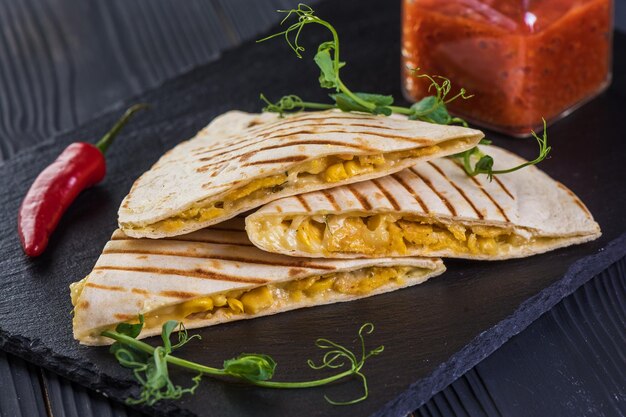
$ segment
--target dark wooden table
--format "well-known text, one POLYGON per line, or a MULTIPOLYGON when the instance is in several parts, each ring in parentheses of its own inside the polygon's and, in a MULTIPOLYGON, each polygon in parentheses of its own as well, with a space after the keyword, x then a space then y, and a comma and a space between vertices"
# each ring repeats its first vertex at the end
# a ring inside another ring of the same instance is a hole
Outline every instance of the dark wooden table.
MULTIPOLYGON (((77 0, 0 0, 0 162, 46 141, 53 141, 56 134, 86 122, 121 100, 143 92, 198 65, 218 59, 221 52, 267 31, 278 20, 273 10, 298 3, 290 0, 187 0, 183 3, 172 0, 100 0, 88 2, 77 0)), ((626 416, 626 260, 623 259, 582 287, 533 324, 416 411, 416 416, 626 416)), ((0 351, 0 416, 127 416, 136 414, 123 406, 0 351)), ((626 0, 616 0, 616 26, 626 32, 626 0)))

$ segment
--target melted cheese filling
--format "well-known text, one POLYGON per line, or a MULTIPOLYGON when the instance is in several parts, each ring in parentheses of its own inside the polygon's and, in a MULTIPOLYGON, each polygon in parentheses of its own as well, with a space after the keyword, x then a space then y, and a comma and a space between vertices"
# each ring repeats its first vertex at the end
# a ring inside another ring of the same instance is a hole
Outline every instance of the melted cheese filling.
POLYGON ((382 154, 356 156, 352 155, 340 155, 324 157, 299 164, 285 173, 257 179, 226 193, 219 198, 202 201, 174 216, 146 226, 138 226, 131 224, 122 224, 122 229, 143 230, 161 230, 168 233, 176 232, 191 223, 202 223, 227 213, 235 211, 246 205, 247 201, 261 200, 270 195, 281 191, 287 188, 302 187, 312 183, 318 184, 339 182, 357 176, 385 170, 408 158, 415 158, 433 154, 441 150, 441 147, 435 145, 418 149, 382 154))
MULTIPOLYGON (((432 270, 411 266, 390 266, 388 267, 368 267, 357 271, 332 273, 304 278, 293 281, 270 284, 246 290, 235 290, 192 299, 175 305, 159 308, 144 314, 146 329, 158 328, 168 320, 198 320, 209 319, 217 315, 218 317, 249 316, 258 314, 269 309, 275 311, 294 304, 317 304, 337 299, 339 295, 352 296, 362 296, 367 295, 382 287, 402 287, 410 280, 422 280, 432 270)), ((86 279, 71 285, 72 305, 77 306, 86 279)), ((92 336, 97 337, 103 329, 93 330, 92 336)))
POLYGON ((403 286, 409 277, 422 276, 429 270, 411 267, 371 267, 355 272, 342 272, 309 277, 285 283, 269 284, 249 290, 235 290, 220 294, 197 298, 180 304, 159 309, 145 315, 146 324, 147 328, 158 327, 168 320, 197 319, 211 319, 215 314, 231 317, 237 315, 255 315, 269 309, 274 310, 293 304, 324 301, 338 294, 361 296, 369 294, 381 287, 387 285, 403 286), (422 270, 422 274, 414 273, 422 270))
POLYGON ((372 256, 389 256, 406 255, 417 249, 424 255, 436 254, 444 251, 457 255, 495 255, 507 253, 513 248, 531 244, 541 240, 552 239, 545 237, 535 237, 528 231, 522 229, 491 226, 466 225, 455 223, 443 223, 432 218, 386 214, 369 215, 348 215, 296 216, 291 218, 269 217, 261 220, 255 233, 262 246, 274 250, 297 250, 305 253, 330 255, 334 253, 353 254, 372 256))

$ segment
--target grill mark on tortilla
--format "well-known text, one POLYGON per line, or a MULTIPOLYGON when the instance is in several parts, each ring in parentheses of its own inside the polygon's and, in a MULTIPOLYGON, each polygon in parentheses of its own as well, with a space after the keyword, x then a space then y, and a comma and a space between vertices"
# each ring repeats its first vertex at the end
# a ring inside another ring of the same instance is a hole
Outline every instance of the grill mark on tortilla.
POLYGON ((220 171, 221 166, 224 166, 228 164, 228 161, 219 161, 217 162, 211 163, 203 165, 197 168, 196 167, 196 172, 201 173, 208 171, 210 168, 215 167, 220 167, 215 169, 215 173, 216 172, 220 171))
POLYGON ((361 115, 361 116, 352 117, 346 114, 326 114, 319 117, 313 117, 319 114, 310 113, 306 114, 293 116, 285 120, 278 120, 255 129, 251 129, 251 133, 259 134, 262 132, 266 133, 275 131, 286 130, 285 126, 299 123, 315 121, 318 125, 322 124, 319 122, 327 122, 324 124, 328 124, 328 120, 346 120, 371 121, 375 118, 361 115))
POLYGON ((133 267, 124 267, 103 266, 99 267, 95 267, 94 270, 110 270, 126 272, 150 273, 164 275, 175 275, 192 278, 208 279, 217 281, 221 281, 256 284, 264 284, 270 281, 258 278, 251 278, 220 274, 198 268, 191 270, 182 270, 170 268, 133 267))
MULTIPOLYGON (((375 129, 388 130, 406 130, 399 128, 394 128, 387 126, 378 124, 358 123, 349 123, 326 122, 322 123, 316 122, 308 123, 304 122, 296 126, 290 126, 286 127, 282 126, 277 129, 270 130, 269 129, 259 135, 269 138, 274 138, 272 135, 281 132, 286 133, 288 130, 308 127, 319 128, 323 128, 328 126, 351 127, 363 127, 375 129)), ((325 130, 314 132, 308 132, 311 133, 325 133, 325 130)), ((356 118, 351 118, 351 120, 361 120, 356 118)))
MULTIPOLYGON (((502 207, 500 205, 488 192, 482 185, 475 177, 469 176, 469 177, 484 194, 493 204, 497 209, 501 215, 505 220, 505 221, 510 222, 509 218, 502 207)), ((465 172, 463 166, 462 168, 459 164, 459 168, 460 168, 465 172)))
POLYGON ((188 292, 173 290, 166 290, 159 292, 159 295, 166 297, 183 299, 196 297, 197 296, 201 295, 200 293, 196 293, 188 292))
POLYGON ((199 152, 195 154, 197 156, 206 154, 212 152, 226 150, 226 151, 222 153, 230 152, 230 147, 236 146, 243 143, 245 144, 243 147, 247 146, 246 142, 250 142, 250 139, 246 137, 234 137, 234 139, 238 139, 233 142, 222 144, 224 145, 208 148, 207 150, 206 148, 199 152))
POLYGON ((273 159, 256 161, 248 162, 242 165, 245 166, 259 165, 268 164, 274 164, 288 162, 300 162, 307 159, 308 157, 304 155, 296 155, 293 156, 282 158, 273 159))
MULTIPOLYGON (((376 154, 385 152, 360 144, 354 144, 331 140, 300 140, 273 145, 264 147, 257 150, 250 151, 238 157, 239 161, 245 162, 252 156, 267 150, 278 149, 301 145, 331 145, 355 149, 376 154)), ((220 167, 211 173, 211 177, 215 177, 219 172, 225 168, 232 159, 232 157, 228 159, 222 159, 201 166, 195 169, 199 174, 207 171, 213 167, 220 167)), ((294 156, 273 160, 273 162, 299 162, 305 159, 300 156, 294 156)), ((223 152, 222 154, 214 155, 207 157, 199 158, 198 161, 207 162, 224 155, 230 156, 223 152)), ((254 145, 264 140, 260 140, 253 143, 249 143, 235 150, 239 150, 254 145)), ((258 165, 264 163, 261 161, 253 161, 255 162, 246 163, 242 166, 258 165)), ((294 134, 301 133, 307 133, 305 132, 297 132, 294 134)))
MULTIPOLYGON (((298 128, 303 127, 323 127, 330 126, 353 127, 362 127, 376 129, 397 131, 398 130, 406 130, 406 129, 391 127, 385 125, 379 124, 357 123, 349 123, 325 122, 323 123, 316 122, 312 123, 301 123, 300 125, 288 127, 283 127, 265 132, 265 135, 270 135, 274 133, 280 132, 284 132, 290 129, 298 128)), ((361 120, 358 118, 352 118, 349 120, 361 120)), ((316 133, 324 133, 324 131, 313 132, 316 133)))
POLYGON ((463 198, 472 208, 479 219, 482 220, 484 219, 484 215, 480 212, 473 202, 462 189, 462 188, 457 185, 453 180, 449 178, 441 168, 430 161, 426 162, 432 167, 452 186, 463 198))
MULTIPOLYGON (((238 158, 243 161, 248 159, 253 155, 264 151, 289 147, 300 145, 332 145, 357 149, 369 152, 379 152, 379 150, 359 144, 354 144, 332 140, 300 140, 296 141, 287 141, 273 145, 260 148, 249 151, 242 155, 238 158)), ((218 157, 225 155, 231 157, 233 156, 224 153, 197 159, 200 161, 210 161, 218 157)), ((238 148, 229 151, 232 152, 254 145, 265 140, 247 144, 238 148)), ((313 132, 296 132, 296 134, 301 133, 315 133, 313 132)), ((220 160, 220 162, 224 162, 228 160, 220 160)))
POLYGON ((102 254, 140 254, 160 256, 173 256, 185 258, 190 258, 227 261, 251 264, 275 266, 292 267, 326 270, 336 270, 334 266, 297 261, 279 261, 258 259, 254 259, 242 257, 213 254, 198 254, 193 252, 177 251, 143 250, 145 249, 105 249, 102 254))
MULTIPOLYGON (((399 130, 401 129, 390 128, 392 127, 381 125, 376 125, 361 123, 353 123, 349 125, 351 126, 362 127, 379 129, 384 130, 399 130)), ((328 126, 328 123, 324 124, 328 126)))
POLYGON ((249 128, 262 124, 262 121, 258 120, 253 120, 249 122, 246 126, 246 128, 249 128))
MULTIPOLYGON (((223 156, 232 157, 232 153, 236 152, 251 146, 258 144, 262 140, 254 140, 252 141, 248 139, 245 139, 232 144, 233 146, 242 144, 241 146, 237 147, 228 148, 222 149, 222 152, 215 153, 207 157, 200 158, 199 160, 206 160, 223 156)), ((212 150, 207 150, 206 153, 208 153, 212 150)))
POLYGON ((359 202, 363 208, 367 210, 371 210, 372 206, 371 205, 363 195, 355 188, 351 185, 347 185, 347 187, 359 202))
POLYGON ((576 205, 578 205, 585 214, 585 216, 589 219, 593 218, 592 217, 590 212, 575 194, 561 183, 557 182, 557 187, 561 188, 563 190, 572 198, 576 205))
MULTIPOLYGON (((189 242, 207 243, 211 244, 230 245, 251 247, 255 246, 250 242, 237 242, 215 239, 203 238, 186 235, 174 236, 160 239, 164 241, 189 242)), ((144 240, 140 238, 131 238, 123 234, 118 236, 113 235, 110 239, 112 241, 133 241, 144 240)), ((218 228, 214 226, 210 226, 210 230, 215 230, 240 234, 245 231, 243 229, 225 228, 218 228)))
POLYGON ((239 184, 243 181, 240 180, 234 180, 229 182, 221 184, 215 184, 212 182, 208 182, 202 185, 202 188, 206 190, 219 189, 223 189, 223 191, 226 191, 227 189, 239 184))
MULTIPOLYGON (((258 143, 267 140, 267 137, 273 133, 284 131, 295 127, 286 127, 284 126, 304 121, 315 121, 318 123, 301 123, 298 127, 310 127, 308 126, 320 127, 319 121, 334 120, 371 120, 371 118, 355 117, 343 117, 333 116, 335 117, 317 118, 295 118, 285 121, 279 121, 247 132, 248 135, 258 135, 263 137, 256 139, 251 139, 250 136, 240 138, 234 142, 214 148, 204 150, 203 152, 195 153, 195 155, 199 155, 219 151, 225 151, 220 154, 232 152, 258 143), (244 145, 236 149, 232 147, 242 144, 244 145), (278 129, 272 129, 277 127, 278 124, 278 129)), ((326 122, 321 126, 358 126, 363 127, 378 128, 382 130, 403 130, 399 128, 394 128, 382 125, 381 126, 362 124, 349 124, 326 122)), ((328 132, 319 132, 323 134, 328 132)))
POLYGON ((303 196, 304 195, 296 195, 296 197, 300 203, 307 212, 310 212, 311 210, 311 209, 308 203, 303 196))
MULTIPOLYGON (((499 212, 505 221, 510 222, 510 220, 504 209, 500 205, 493 197, 484 187, 481 182, 477 180, 474 176, 469 176, 468 176, 487 197, 493 204, 499 212)), ((467 174, 462 164, 456 161, 452 163, 457 166, 466 176, 467 174)), ((495 177, 492 178, 496 179, 495 177)))
POLYGON ((115 313, 114 316, 117 320, 124 321, 136 318, 136 316, 135 315, 131 315, 125 314, 115 313))
POLYGON ((112 286, 99 284, 88 282, 84 285, 87 287, 91 287, 104 290, 113 291, 126 291, 126 289, 122 287, 118 286, 112 286))
POLYGON ((423 144, 427 144, 432 143, 432 141, 424 138, 413 138, 402 136, 378 133, 358 132, 351 132, 349 133, 358 134, 368 134, 395 140, 402 140, 407 141, 412 143, 423 144))
POLYGON ((387 199, 393 207, 394 209, 399 211, 401 208, 397 201, 395 199, 388 190, 387 190, 380 184, 378 180, 374 179, 373 178, 372 182, 382 193, 387 199))
POLYGON ((379 150, 365 146, 364 145, 347 143, 339 141, 331 140, 300 140, 298 141, 292 141, 280 144, 264 147, 257 150, 252 151, 251 153, 255 153, 267 150, 276 149, 285 147, 289 147, 299 145, 333 145, 337 146, 353 148, 362 150, 370 152, 379 152, 379 150))
MULTIPOLYGON (((339 134, 360 135, 367 135, 381 137, 396 140, 401 140, 419 144, 431 143, 431 141, 421 138, 413 138, 409 137, 390 134, 386 134, 378 132, 366 131, 359 131, 333 130, 323 130, 325 131, 315 132, 315 133, 320 135, 324 134, 335 133, 339 134)), ((294 133, 290 132, 282 135, 276 135, 266 138, 267 140, 293 136, 294 133)))
POLYGON ((298 275, 306 271, 300 268, 290 268, 288 272, 289 277, 293 277, 298 275))
POLYGON ((497 177, 498 176, 493 176, 493 180, 497 181, 496 182, 501 188, 511 199, 515 200, 515 198, 511 193, 505 186, 497 177))
POLYGON ((144 289, 136 288, 132 288, 131 291, 133 293, 147 296, 150 295, 150 291, 144 289))
POLYGON ((391 174, 391 179, 392 178, 402 186, 415 200, 420 206, 425 213, 429 213, 429 209, 423 201, 418 195, 413 188, 411 188, 409 184, 397 173, 393 173, 395 174, 391 174))
POLYGON ((213 148, 205 149, 201 152, 195 153, 196 156, 211 154, 211 157, 215 157, 231 153, 235 151, 243 149, 247 147, 255 145, 266 140, 265 138, 260 138, 252 139, 248 136, 246 137, 238 137, 238 140, 218 147, 213 148), (239 145, 243 146, 235 147, 239 145), (216 152, 221 151, 223 152, 216 152))
MULTIPOLYGON (((390 130, 396 131, 401 129, 394 128, 382 125, 373 125, 362 123, 337 123, 327 122, 327 120, 371 120, 358 117, 330 117, 326 118, 302 119, 293 119, 280 125, 278 129, 261 131, 257 134, 261 137, 257 139, 243 139, 232 144, 237 145, 247 141, 248 143, 240 148, 254 145, 265 140, 269 140, 293 136, 299 134, 314 134, 343 133, 356 135, 361 134, 377 135, 383 137, 408 141, 421 144, 426 143, 431 143, 431 141, 423 138, 417 139, 404 136, 390 135, 377 132, 350 132, 343 130, 328 130, 323 127, 330 126, 359 127, 366 127, 371 129, 390 130), (301 128, 304 127, 321 127, 320 131, 304 131, 288 132, 288 129, 301 128), (285 127, 285 124, 292 124, 296 122, 301 122, 302 120, 307 121, 314 120, 319 123, 301 123, 297 126, 285 127)), ((229 147, 221 147, 220 150, 227 149, 229 147)), ((207 153, 212 150, 206 150, 207 153)))
POLYGON ((449 211, 453 216, 457 215, 455 208, 450 203, 432 184, 431 181, 423 177, 420 173, 416 171, 414 167, 410 167, 409 169, 436 194, 439 198, 446 206, 449 211))
POLYGON ((325 197, 331 204, 335 210, 339 210, 339 206, 336 201, 333 195, 327 190, 322 190, 322 192, 325 197))

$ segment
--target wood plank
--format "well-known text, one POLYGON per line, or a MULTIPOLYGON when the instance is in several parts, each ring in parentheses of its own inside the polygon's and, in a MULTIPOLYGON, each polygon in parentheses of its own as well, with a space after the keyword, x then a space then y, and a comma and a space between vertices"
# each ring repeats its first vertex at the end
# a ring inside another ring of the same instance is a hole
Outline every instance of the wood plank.
MULTIPOLYGON (((196 44, 189 54, 170 48, 165 54, 155 57, 159 46, 152 46, 153 50, 134 55, 139 49, 135 44, 147 45, 149 40, 145 38, 145 34, 150 32, 150 28, 135 28, 133 20, 127 17, 127 4, 132 2, 115 1, 109 2, 97 2, 98 14, 108 21, 102 25, 107 29, 107 34, 112 36, 115 41, 112 54, 113 60, 103 59, 107 56, 105 52, 96 63, 81 58, 74 61, 80 64, 72 68, 62 67, 57 70, 40 72, 36 69, 20 67, 20 62, 10 62, 8 70, 4 72, 5 81, 16 71, 23 71, 22 76, 29 77, 30 86, 19 82, 7 85, 5 89, 0 89, 0 114, 11 110, 9 117, 0 118, 0 121, 19 119, 28 125, 24 128, 9 123, 5 124, 0 122, 0 129, 17 129, 5 134, 7 140, 0 140, 0 153, 0 157, 8 156, 41 140, 60 130, 72 127, 78 122, 78 113, 84 121, 90 119, 94 113, 98 113, 101 109, 94 105, 90 110, 89 104, 80 106, 81 100, 80 96, 73 105, 65 95, 88 95, 90 88, 70 88, 71 78, 80 79, 79 85, 88 87, 92 80, 100 81, 111 75, 102 73, 108 71, 118 77, 111 84, 119 84, 112 87, 105 87, 110 89, 106 97, 98 98, 103 108, 129 94, 136 94, 148 88, 141 83, 148 82, 148 87, 159 84, 159 76, 167 78, 167 74, 172 72, 172 67, 167 65, 174 61, 182 65, 183 70, 202 62, 204 58, 213 59, 217 57, 201 48, 206 45, 209 50, 214 46, 209 43, 197 42, 197 36, 210 41, 217 39, 221 46, 229 47, 237 43, 237 37, 249 30, 249 27, 235 28, 235 37, 225 36, 226 31, 214 30, 218 25, 204 24, 206 15, 213 16, 213 10, 206 11, 207 5, 213 5, 208 2, 190 0, 191 7, 172 7, 172 2, 157 1, 154 7, 146 9, 143 0, 135 12, 139 15, 172 16, 172 25, 186 29, 185 23, 199 22, 197 26, 191 26, 189 31, 183 33, 179 45, 196 44), (132 38, 131 47, 126 46, 127 38, 121 35, 130 30, 132 36, 139 36, 138 40, 132 38), (151 61, 151 65, 137 66, 138 56, 145 62, 151 61), (27 96, 10 95, 16 91, 20 92, 27 91, 27 96), (56 91, 49 86, 58 84, 62 87, 56 91), (181 17, 175 12, 193 12, 181 17), (118 65, 123 76, 118 76, 116 66, 118 65), (159 71, 153 71, 154 65, 159 66, 159 71), (46 114, 52 110, 58 114, 46 114), (23 115, 17 118, 16 114, 23 115), (147 82, 151 77, 153 81, 147 82)), ((0 43, 7 39, 16 39, 14 30, 21 30, 25 37, 31 38, 25 43, 18 39, 21 48, 31 54, 28 59, 42 64, 41 68, 52 68, 46 61, 49 57, 39 47, 46 42, 62 50, 67 40, 62 38, 72 29, 68 23, 76 22, 81 19, 65 20, 71 13, 63 14, 63 25, 61 29, 56 13, 46 13, 42 16, 36 15, 47 8, 45 3, 29 1, 19 2, 10 2, 3 0, 0 3, 0 10, 7 2, 16 7, 8 12, 0 15, 0 21, 3 25, 0 34, 0 43), (44 38, 37 31, 38 27, 46 30, 44 38), (35 13, 34 17, 28 13, 35 13)), ((456 383, 448 389, 455 391, 446 394, 447 402, 456 395, 460 398, 469 390, 463 391, 456 383)), ((75 49, 75 54, 80 55, 89 43, 86 37, 76 36, 81 38, 80 50, 75 49)), ((11 372, 16 375, 15 369, 26 365, 19 360, 10 360, 11 372)), ((11 54, 14 59, 19 50, 0 47, 0 53, 11 54)), ((476 379, 475 370, 458 380, 459 384, 467 378, 476 379)), ((157 19, 153 21, 148 18, 147 25, 163 23, 157 19)), ((226 10, 230 15, 237 13, 237 8, 231 8, 226 10)), ((64 389, 72 390, 71 385, 67 382, 64 389)), ((58 2, 47 2, 56 6, 63 6, 58 2)), ((8 403, 0 400, 0 409, 8 403)), ((168 33, 171 28, 158 28, 168 33)), ((0 56, 0 65, 7 62, 0 56)), ((464 407, 468 408, 467 402, 471 403, 471 399, 465 401, 464 407)), ((626 9, 617 7, 617 17, 620 11, 626 9)), ((514 397, 511 404, 519 404, 514 397)), ((580 332, 582 341, 586 332, 580 332)), ((501 375, 498 371, 492 369, 495 375, 501 375)), ((248 10, 246 16, 254 16, 248 10)), ((60 396, 62 400, 68 398, 72 397, 60 396)), ((565 378, 563 384, 567 383, 569 379, 565 378)), ((69 9, 61 7, 62 12, 69 9)), ((174 68, 175 75, 179 69, 174 68)), ((3 79, 0 73, 0 84, 3 79)), ((251 21, 246 19, 246 25, 251 21)), ((506 349, 509 343, 501 349, 506 349)), ((23 415, 33 415, 31 412, 23 415)), ((587 306, 582 302, 580 306, 587 306)), ((170 22, 167 18, 165 24, 170 22)), ((0 415, 5 416, 0 410, 0 415)), ((541 333, 537 336, 541 338, 541 333)))
POLYGON ((38 368, 33 365, 28 363, 21 359, 0 350, 0 416, 5 417, 43 417, 47 416, 47 412, 41 387, 38 368))

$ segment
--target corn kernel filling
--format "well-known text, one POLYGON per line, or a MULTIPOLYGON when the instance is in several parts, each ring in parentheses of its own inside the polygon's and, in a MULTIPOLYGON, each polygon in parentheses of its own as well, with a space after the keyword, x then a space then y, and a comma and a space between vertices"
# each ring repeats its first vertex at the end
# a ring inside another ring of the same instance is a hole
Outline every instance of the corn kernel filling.
POLYGON ((407 158, 413 158, 433 154, 441 149, 435 145, 428 147, 405 151, 394 152, 387 154, 361 155, 337 155, 311 160, 298 165, 285 173, 257 179, 250 182, 225 194, 218 200, 199 202, 175 216, 156 222, 147 226, 138 226, 131 224, 122 224, 123 228, 128 229, 139 230, 148 228, 168 232, 173 232, 183 229, 188 223, 201 223, 215 218, 226 212, 236 210, 247 200, 258 200, 281 190, 296 183, 330 183, 342 181, 358 175, 364 175, 390 167, 407 158))
POLYGON ((415 216, 404 216, 392 214, 360 215, 330 215, 296 216, 289 218, 268 218, 261 221, 257 235, 263 245, 274 250, 284 249, 327 255, 335 253, 354 254, 362 254, 370 256, 389 256, 406 255, 415 249, 426 255, 446 250, 456 254, 495 255, 545 238, 533 237, 530 232, 506 227, 467 225, 455 223, 443 223, 431 218, 415 216))
POLYGON ((229 316, 238 315, 256 315, 271 308, 276 309, 295 303, 309 302, 314 303, 326 300, 331 294, 360 295, 369 294, 382 287, 388 285, 403 286, 408 279, 423 277, 429 270, 409 266, 377 267, 366 268, 355 272, 340 272, 303 278, 293 281, 267 285, 247 290, 235 290, 220 294, 192 299, 176 305, 164 307, 145 314, 146 328, 152 328, 157 327, 167 320, 198 319, 209 319, 217 314, 229 316))

